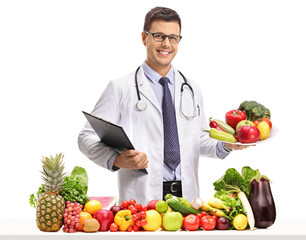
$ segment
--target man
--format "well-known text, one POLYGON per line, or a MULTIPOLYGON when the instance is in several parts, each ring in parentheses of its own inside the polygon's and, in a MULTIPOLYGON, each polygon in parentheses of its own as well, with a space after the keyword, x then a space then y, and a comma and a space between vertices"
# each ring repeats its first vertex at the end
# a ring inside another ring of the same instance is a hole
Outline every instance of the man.
POLYGON ((161 199, 168 193, 179 196, 183 196, 190 201, 195 197, 199 196, 198 167, 200 155, 217 158, 225 158, 232 149, 241 149, 245 147, 219 142, 211 138, 201 130, 208 129, 207 119, 204 114, 202 96, 199 87, 194 83, 186 79, 190 87, 185 84, 184 77, 170 64, 176 55, 181 37, 181 21, 179 16, 173 9, 157 7, 147 13, 142 34, 142 40, 147 52, 147 58, 136 73, 137 81, 135 81, 135 72, 119 79, 110 81, 91 114, 107 120, 123 127, 128 136, 137 150, 128 150, 121 153, 103 144, 89 124, 88 122, 79 135, 78 141, 80 150, 90 159, 97 164, 111 171, 118 171, 119 202, 133 198, 137 201, 145 205, 152 199, 161 199), (138 170, 143 168, 147 169, 148 175, 138 170), (183 83, 183 98, 179 93, 183 83))

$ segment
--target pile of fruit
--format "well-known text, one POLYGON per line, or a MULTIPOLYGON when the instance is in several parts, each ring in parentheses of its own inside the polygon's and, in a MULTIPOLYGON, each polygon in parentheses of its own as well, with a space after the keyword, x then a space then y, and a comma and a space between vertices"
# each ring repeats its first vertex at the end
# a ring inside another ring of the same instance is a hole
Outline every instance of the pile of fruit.
POLYGON ((241 176, 235 169, 228 169, 222 177, 214 183, 216 194, 206 202, 199 198, 195 198, 191 203, 183 197, 176 197, 170 194, 166 195, 164 200, 152 200, 145 206, 132 199, 123 201, 120 206, 116 206, 116 198, 110 197, 87 197, 88 177, 84 168, 75 167, 68 177, 64 172, 63 155, 59 154, 54 157, 43 157, 42 162, 43 166, 42 177, 43 183, 37 193, 37 199, 34 194, 30 195, 30 204, 36 207, 36 219, 37 227, 42 231, 53 232, 61 229, 65 232, 72 233, 79 231, 87 232, 108 231, 112 232, 121 231, 153 231, 162 230, 169 231, 188 230, 188 231, 217 229, 221 230, 232 229, 243 230, 248 228, 253 231, 254 227, 269 227, 274 223, 276 212, 268 178, 260 174, 258 170, 254 170, 249 167, 243 167, 241 176))
POLYGON ((221 120, 209 118, 211 128, 208 132, 210 137, 221 141, 233 143, 239 142, 242 143, 255 143, 264 140, 268 138, 271 130, 272 129, 271 114, 270 110, 261 104, 255 101, 245 101, 240 104, 238 109, 228 111, 225 115, 225 122, 221 120))

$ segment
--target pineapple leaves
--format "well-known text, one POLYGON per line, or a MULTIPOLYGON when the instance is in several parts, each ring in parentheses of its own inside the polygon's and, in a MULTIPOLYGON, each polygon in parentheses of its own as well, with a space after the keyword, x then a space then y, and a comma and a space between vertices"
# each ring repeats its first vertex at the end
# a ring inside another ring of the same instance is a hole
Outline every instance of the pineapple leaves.
POLYGON ((77 202, 84 205, 89 201, 89 197, 87 196, 88 182, 88 176, 86 171, 84 168, 75 166, 69 177, 64 171, 63 154, 61 153, 54 156, 46 157, 43 156, 41 160, 42 166, 41 177, 42 183, 37 192, 29 195, 29 202, 32 207, 36 208, 36 207, 40 200, 39 195, 45 192, 54 195, 61 195, 65 201, 77 202))

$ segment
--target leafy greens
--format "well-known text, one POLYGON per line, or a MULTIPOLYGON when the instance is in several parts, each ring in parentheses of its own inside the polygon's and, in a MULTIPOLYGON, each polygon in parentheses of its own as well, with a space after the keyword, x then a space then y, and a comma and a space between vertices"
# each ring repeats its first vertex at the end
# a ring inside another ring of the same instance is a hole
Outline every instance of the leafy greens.
POLYGON ((248 166, 246 166, 242 168, 242 176, 236 169, 232 168, 229 168, 222 177, 213 183, 214 186, 216 191, 226 190, 226 191, 238 193, 239 191, 243 191, 247 196, 249 196, 250 190, 250 184, 252 180, 255 176, 256 174, 256 170, 254 170, 248 166))

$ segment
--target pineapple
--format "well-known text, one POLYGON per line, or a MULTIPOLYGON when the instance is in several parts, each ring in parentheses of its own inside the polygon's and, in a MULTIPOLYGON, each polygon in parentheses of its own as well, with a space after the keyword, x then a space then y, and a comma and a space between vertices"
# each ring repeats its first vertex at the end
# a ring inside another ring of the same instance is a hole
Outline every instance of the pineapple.
POLYGON ((43 171, 41 171, 42 175, 42 179, 44 184, 45 192, 40 194, 39 194, 37 202, 36 213, 36 220, 37 226, 41 231, 52 232, 58 231, 62 227, 63 223, 63 215, 65 206, 65 202, 63 197, 59 195, 63 185, 63 180, 65 176, 64 170, 63 157, 62 153, 54 157, 50 156, 50 158, 44 157, 42 159, 43 171))

